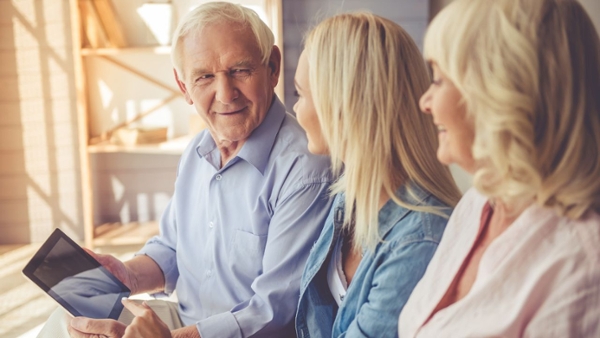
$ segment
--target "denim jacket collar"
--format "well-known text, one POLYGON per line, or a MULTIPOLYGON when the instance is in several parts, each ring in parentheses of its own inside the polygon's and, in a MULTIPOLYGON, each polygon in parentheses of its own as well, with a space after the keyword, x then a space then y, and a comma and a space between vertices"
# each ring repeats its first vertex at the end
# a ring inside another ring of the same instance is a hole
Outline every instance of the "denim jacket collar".
MULTIPOLYGON (((379 226, 378 231, 379 238, 384 238, 397 222, 406 216, 411 210, 401 206, 399 206, 390 198, 380 210, 378 214, 378 222, 379 226)), ((399 199, 415 206, 422 205, 422 201, 430 195, 416 184, 411 182, 410 183, 402 185, 395 193, 399 199)), ((338 203, 335 207, 334 222, 335 230, 333 240, 334 244, 341 231, 345 213, 345 195, 342 193, 338 203)))

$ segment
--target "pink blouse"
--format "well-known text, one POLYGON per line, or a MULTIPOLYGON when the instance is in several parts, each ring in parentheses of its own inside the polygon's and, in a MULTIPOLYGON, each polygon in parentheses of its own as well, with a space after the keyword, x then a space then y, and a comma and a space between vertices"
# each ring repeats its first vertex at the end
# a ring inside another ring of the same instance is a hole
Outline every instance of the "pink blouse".
POLYGON ((488 199, 472 188, 463 197, 452 214, 441 242, 424 276, 413 291, 400 316, 398 337, 600 337, 600 215, 591 212, 583 219, 575 221, 559 216, 550 209, 534 205, 525 210, 514 223, 490 244, 481 258, 475 282, 467 295, 455 303, 437 312, 432 318, 428 319, 448 289, 476 241, 483 209, 488 199))

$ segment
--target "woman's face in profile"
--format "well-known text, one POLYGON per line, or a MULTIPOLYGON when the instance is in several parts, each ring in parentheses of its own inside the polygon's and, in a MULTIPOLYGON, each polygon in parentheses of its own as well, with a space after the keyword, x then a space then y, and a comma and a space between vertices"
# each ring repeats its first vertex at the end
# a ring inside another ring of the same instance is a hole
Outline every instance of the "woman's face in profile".
POLYGON ((296 90, 295 95, 299 98, 293 108, 296 114, 298 122, 305 131, 308 139, 308 148, 311 153, 315 154, 326 155, 329 153, 327 144, 324 139, 309 87, 309 68, 307 56, 304 50, 300 57, 295 77, 295 86, 296 90))
POLYGON ((474 129, 473 124, 467 117, 465 104, 462 101, 462 95, 454 85, 439 69, 435 63, 433 63, 433 81, 428 89, 423 95, 420 100, 420 107, 423 112, 432 115, 434 123, 438 130, 438 136, 439 144, 438 146, 437 157, 440 162, 447 165, 455 163, 470 173, 474 173, 475 169, 475 163, 472 156, 472 147, 474 139, 474 129))

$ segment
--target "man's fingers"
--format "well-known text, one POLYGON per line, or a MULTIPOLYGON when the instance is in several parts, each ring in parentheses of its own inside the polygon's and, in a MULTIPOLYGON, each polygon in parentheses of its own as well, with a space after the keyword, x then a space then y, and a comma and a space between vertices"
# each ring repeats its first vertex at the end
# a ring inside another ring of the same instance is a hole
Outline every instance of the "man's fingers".
POLYGON ((95 259, 100 262, 101 259, 98 254, 91 250, 87 248, 83 248, 83 250, 93 257, 95 259))
POLYGON ((126 298, 122 298, 122 303, 134 316, 139 317, 137 316, 142 316, 147 313, 147 310, 152 311, 150 307, 144 303, 143 304, 139 304, 136 302, 126 298))
POLYGON ((102 265, 105 266, 109 264, 110 264, 110 260, 106 258, 108 256, 96 253, 89 249, 85 248, 83 248, 83 249, 102 265))
POLYGON ((125 329, 125 325, 118 322, 112 319, 94 319, 83 317, 75 317, 70 321, 71 334, 73 337, 73 330, 81 333, 81 337, 121 337, 125 329))

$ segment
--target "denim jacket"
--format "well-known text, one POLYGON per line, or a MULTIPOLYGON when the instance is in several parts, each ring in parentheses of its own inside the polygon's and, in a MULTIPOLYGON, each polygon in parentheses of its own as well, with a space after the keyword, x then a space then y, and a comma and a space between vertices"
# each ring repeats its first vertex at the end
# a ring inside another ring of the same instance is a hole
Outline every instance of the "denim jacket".
MULTIPOLYGON (((321 234, 311 251, 302 276, 299 303, 296 315, 296 333, 299 338, 350 337, 397 337, 399 315, 414 288, 425 272, 426 268, 436 249, 444 231, 448 219, 431 213, 419 212, 404 208, 389 200, 379 212, 379 236, 384 240, 376 246, 374 253, 365 249, 360 263, 339 309, 332 295, 327 282, 327 272, 331 259, 331 253, 340 234, 344 215, 344 195, 339 193, 333 204, 321 234)), ((401 187, 396 193, 401 200, 424 206, 439 206, 441 211, 448 215, 453 211, 434 197, 413 184, 412 188, 421 202, 416 202, 409 194, 405 187, 401 187)))

